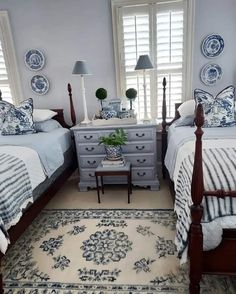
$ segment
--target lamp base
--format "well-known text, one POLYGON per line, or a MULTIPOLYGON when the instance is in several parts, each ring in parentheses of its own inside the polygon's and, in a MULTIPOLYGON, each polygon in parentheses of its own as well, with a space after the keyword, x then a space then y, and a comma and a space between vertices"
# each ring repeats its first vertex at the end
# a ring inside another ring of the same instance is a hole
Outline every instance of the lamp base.
POLYGON ((150 116, 144 116, 144 118, 142 120, 143 123, 150 123, 151 122, 151 118, 148 117, 150 116))
POLYGON ((80 124, 85 125, 91 124, 92 122, 92 121, 88 119, 84 119, 84 120, 80 122, 80 124))

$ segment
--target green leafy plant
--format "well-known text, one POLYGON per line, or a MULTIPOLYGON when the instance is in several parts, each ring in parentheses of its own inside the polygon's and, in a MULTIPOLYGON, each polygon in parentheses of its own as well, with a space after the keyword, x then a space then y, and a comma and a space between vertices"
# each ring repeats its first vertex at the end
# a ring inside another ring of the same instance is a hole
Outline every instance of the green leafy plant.
POLYGON ((127 135, 124 131, 123 129, 119 128, 120 129, 116 129, 115 132, 111 133, 107 136, 103 136, 99 137, 99 144, 109 145, 114 146, 121 146, 126 144, 127 139, 127 135))
POLYGON ((103 105, 102 104, 103 100, 107 98, 107 90, 103 88, 98 88, 95 93, 95 96, 99 99, 101 104, 101 108, 103 109, 103 105))
POLYGON ((130 110, 132 110, 132 105, 133 99, 134 101, 137 96, 137 90, 133 88, 129 88, 128 90, 127 88, 126 94, 125 92, 127 98, 130 100, 130 110))

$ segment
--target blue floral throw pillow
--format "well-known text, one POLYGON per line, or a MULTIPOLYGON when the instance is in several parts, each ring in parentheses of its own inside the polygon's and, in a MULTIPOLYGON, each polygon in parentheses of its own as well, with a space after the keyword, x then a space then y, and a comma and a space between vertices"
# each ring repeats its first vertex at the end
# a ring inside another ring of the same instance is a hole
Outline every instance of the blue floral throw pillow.
POLYGON ((6 113, 4 121, 2 127, 2 135, 18 135, 34 133, 35 132, 33 118, 32 114, 33 112, 33 100, 34 99, 30 98, 20 103, 22 104, 18 105, 20 106, 15 106, 11 104, 9 105, 11 105, 7 113, 6 113))
POLYGON ((5 119, 6 114, 9 110, 11 106, 11 104, 5 101, 1 100, 0 103, 0 131, 2 128, 2 126, 5 119))
POLYGON ((235 124, 235 117, 234 94, 235 90, 234 86, 229 86, 223 90, 215 97, 209 93, 205 91, 198 89, 194 89, 194 97, 197 104, 201 103, 203 105, 204 113, 204 127, 224 127, 231 126, 235 124))

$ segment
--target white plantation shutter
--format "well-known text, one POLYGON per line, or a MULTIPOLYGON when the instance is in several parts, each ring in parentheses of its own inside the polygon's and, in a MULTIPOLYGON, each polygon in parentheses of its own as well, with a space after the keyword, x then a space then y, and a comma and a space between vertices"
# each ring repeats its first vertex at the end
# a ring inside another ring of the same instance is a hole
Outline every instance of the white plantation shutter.
POLYGON ((183 82, 186 75, 186 37, 187 27, 186 11, 187 7, 186 0, 160 0, 153 1, 145 0, 135 0, 131 1, 113 0, 114 4, 113 9, 117 6, 117 10, 115 14, 113 11, 113 20, 117 20, 114 30, 114 22, 113 25, 114 33, 117 38, 115 42, 116 62, 116 68, 118 84, 118 93, 125 98, 125 92, 130 86, 138 90, 138 96, 134 104, 139 119, 142 119, 144 113, 143 80, 143 73, 134 69, 138 59, 139 55, 148 54, 154 66, 154 70, 147 71, 147 105, 149 116, 155 119, 162 117, 162 104, 163 92, 162 81, 165 76, 167 80, 167 89, 166 93, 167 103, 167 117, 172 118, 175 113, 175 104, 185 100, 185 91, 183 82))
MULTIPOLYGON (((123 56, 124 88, 124 92, 129 88, 134 88, 138 91, 137 98, 133 103, 135 111, 137 109, 138 118, 141 119, 144 114, 144 102, 143 79, 143 75, 139 72, 134 70, 139 55, 148 54, 150 53, 150 34, 149 30, 150 26, 149 21, 149 8, 148 4, 143 6, 129 7, 122 8, 122 23, 123 31, 122 29, 123 49, 123 56)), ((148 74, 146 78, 147 88, 147 94, 148 110, 150 113, 150 77, 148 74)))
POLYGON ((10 87, 5 61, 3 53, 1 41, 0 42, 0 89, 2 93, 2 98, 7 101, 11 103, 13 102, 12 99, 12 97, 10 87))
POLYGON ((16 57, 14 48, 14 44, 13 40, 7 11, 0 11, 0 89, 2 93, 2 99, 16 104, 23 100, 23 98, 18 70, 16 57))
POLYGON ((156 62, 157 66, 157 117, 162 117, 162 102, 163 94, 162 96, 163 88, 162 83, 163 77, 166 77, 167 83, 166 97, 167 107, 167 118, 173 118, 175 114, 175 103, 178 103, 182 101, 183 93, 183 59, 184 37, 184 10, 180 2, 180 7, 177 7, 169 5, 166 7, 161 8, 162 4, 158 5, 156 16, 156 53, 157 58, 156 62))

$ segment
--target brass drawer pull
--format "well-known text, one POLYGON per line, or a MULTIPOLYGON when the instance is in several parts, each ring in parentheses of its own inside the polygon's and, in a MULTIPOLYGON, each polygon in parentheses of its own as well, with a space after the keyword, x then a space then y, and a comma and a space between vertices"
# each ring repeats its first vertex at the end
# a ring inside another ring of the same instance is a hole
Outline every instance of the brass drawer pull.
POLYGON ((137 162, 140 163, 145 163, 146 161, 146 159, 141 159, 143 160, 137 159, 137 162))
POLYGON ((136 149, 138 150, 142 150, 146 147, 144 146, 136 146, 136 149))
POLYGON ((96 176, 89 173, 89 177, 94 177, 96 176))
POLYGON ((90 148, 86 147, 85 149, 87 149, 85 150, 90 152, 94 150, 96 148, 92 147, 90 148))
POLYGON ((146 175, 146 173, 144 171, 142 174, 138 172, 137 175, 141 177, 146 175))
POLYGON ((86 162, 91 165, 94 165, 96 162, 96 160, 92 161, 92 162, 89 160, 86 162))
POLYGON ((145 135, 143 132, 142 134, 136 133, 136 136, 139 137, 144 137, 145 135))
POLYGON ((92 135, 88 136, 86 135, 85 134, 84 139, 89 140, 93 138, 93 136, 92 135))

